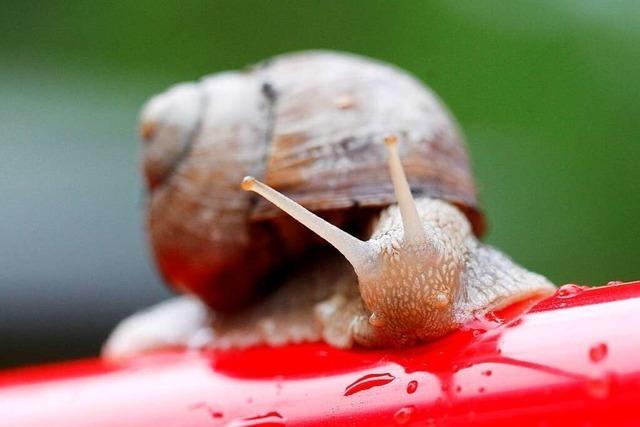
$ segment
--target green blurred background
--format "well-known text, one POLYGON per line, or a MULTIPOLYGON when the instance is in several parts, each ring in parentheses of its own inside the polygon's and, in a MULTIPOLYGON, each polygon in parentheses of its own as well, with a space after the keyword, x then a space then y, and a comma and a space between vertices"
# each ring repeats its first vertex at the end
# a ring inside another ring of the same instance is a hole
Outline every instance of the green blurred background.
POLYGON ((129 312, 168 297, 149 261, 141 223, 142 189, 137 172, 136 114, 144 100, 175 82, 194 79, 215 71, 237 68, 278 53, 309 48, 341 49, 393 62, 422 78, 449 104, 467 135, 482 202, 490 222, 489 242, 503 249, 521 263, 559 283, 601 284, 611 280, 640 280, 640 166, 640 80, 640 3, 633 1, 315 1, 144 1, 0 2, 0 363, 5 366, 95 354, 112 325, 129 312))

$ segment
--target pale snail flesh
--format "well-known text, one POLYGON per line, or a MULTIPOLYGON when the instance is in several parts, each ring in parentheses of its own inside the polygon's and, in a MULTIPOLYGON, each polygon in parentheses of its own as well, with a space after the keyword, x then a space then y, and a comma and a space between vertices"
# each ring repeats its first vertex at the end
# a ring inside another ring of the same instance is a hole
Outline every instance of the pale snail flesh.
MULTIPOLYGON (((159 347, 183 344, 197 346, 242 347, 264 343, 278 345, 295 342, 323 340, 335 346, 346 348, 356 345, 368 347, 409 345, 441 337, 480 314, 532 296, 550 294, 554 288, 548 280, 519 266, 497 250, 480 242, 474 233, 472 219, 465 207, 473 207, 475 195, 471 186, 471 198, 465 201, 452 195, 432 194, 413 196, 398 149, 411 141, 412 135, 402 133, 370 142, 387 149, 388 172, 384 171, 397 201, 373 217, 369 234, 362 240, 349 234, 303 207, 304 202, 287 196, 252 177, 244 177, 242 188, 259 194, 335 247, 341 255, 324 248, 310 252, 292 268, 279 287, 264 299, 234 312, 213 312, 197 298, 188 296, 133 316, 120 324, 103 348, 107 356, 120 357, 159 347), (178 326, 172 326, 172 319, 177 318, 178 326)), ((344 109, 351 101, 344 97, 337 106, 344 109)), ((250 255, 244 260, 250 269, 254 259, 250 255)), ((255 166, 258 175, 270 176, 255 166)), ((372 192, 374 201, 382 198, 372 192)))

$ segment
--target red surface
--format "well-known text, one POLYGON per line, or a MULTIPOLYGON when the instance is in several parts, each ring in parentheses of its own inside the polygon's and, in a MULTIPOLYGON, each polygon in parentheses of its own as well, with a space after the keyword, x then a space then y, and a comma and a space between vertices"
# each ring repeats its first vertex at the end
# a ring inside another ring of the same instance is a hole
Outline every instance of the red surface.
POLYGON ((640 425, 640 282, 589 289, 568 286, 522 315, 525 306, 512 307, 473 324, 434 343, 400 351, 341 351, 318 343, 277 348, 256 348, 243 351, 152 354, 120 365, 91 360, 8 371, 0 374, 0 426, 65 426, 130 426, 303 425, 464 425, 509 426, 640 425))

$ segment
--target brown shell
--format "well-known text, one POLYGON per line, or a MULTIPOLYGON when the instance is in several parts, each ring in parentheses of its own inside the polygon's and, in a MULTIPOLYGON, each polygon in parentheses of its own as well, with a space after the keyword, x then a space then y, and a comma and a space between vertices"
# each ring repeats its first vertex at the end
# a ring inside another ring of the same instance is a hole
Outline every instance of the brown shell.
MULTIPOLYGON (((261 73, 274 99, 273 128, 264 181, 312 210, 334 209, 354 206, 384 206, 395 202, 394 192, 388 173, 383 137, 392 133, 400 138, 399 149, 413 193, 445 199, 472 208, 476 208, 476 193, 466 151, 456 124, 437 97, 421 83, 406 73, 394 67, 351 55, 320 52, 282 56, 271 61, 261 73)), ((280 215, 279 208, 260 198, 253 215, 259 217, 280 215)))
POLYGON ((307 207, 343 225, 364 212, 379 209, 396 201, 387 169, 383 137, 390 134, 398 135, 401 156, 413 192, 447 200, 458 205, 469 217, 477 234, 482 234, 483 223, 477 207, 476 195, 465 147, 456 125, 444 106, 429 89, 408 74, 392 66, 353 55, 329 52, 306 52, 279 56, 245 72, 219 73, 195 83, 179 85, 149 101, 141 115, 141 130, 145 143, 143 163, 150 193, 147 217, 153 251, 163 276, 177 288, 198 294, 215 308, 232 308, 254 297, 269 271, 305 250, 315 239, 268 202, 238 188, 243 175, 253 175, 307 207))

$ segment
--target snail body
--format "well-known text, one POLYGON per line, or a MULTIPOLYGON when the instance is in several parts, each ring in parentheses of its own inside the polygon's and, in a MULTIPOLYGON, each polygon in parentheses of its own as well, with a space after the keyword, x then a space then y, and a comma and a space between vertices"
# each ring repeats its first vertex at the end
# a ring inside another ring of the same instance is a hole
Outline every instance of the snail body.
POLYGON ((478 240, 484 228, 464 144, 454 120, 432 92, 410 76, 394 67, 351 55, 325 52, 311 52, 280 56, 243 73, 220 73, 196 83, 179 85, 151 100, 143 110, 140 124, 144 142, 143 166, 150 193, 147 222, 156 262, 169 283, 193 296, 126 320, 115 330, 105 348, 106 354, 120 355, 164 345, 195 342, 221 347, 323 340, 337 346, 402 346, 443 336, 477 314, 538 294, 550 293, 554 286, 543 277, 522 268, 501 253, 478 240), (194 327, 168 338, 157 320, 177 311, 196 313, 194 327), (323 239, 339 251, 342 257, 320 244, 323 239), (135 336, 156 337, 141 345, 135 336))
POLYGON ((453 119, 432 92, 414 78, 394 67, 352 55, 324 52, 309 52, 280 56, 242 72, 222 72, 193 83, 182 83, 151 99, 142 110, 140 127, 143 139, 142 164, 149 192, 147 227, 156 263, 167 282, 180 290, 195 294, 217 310, 233 310, 255 299, 267 283, 269 274, 295 260, 320 241, 269 203, 252 194, 238 191, 238 182, 246 175, 256 176, 270 186, 341 227, 362 229, 380 210, 395 202, 393 189, 387 175, 383 138, 390 133, 402 137, 401 153, 413 192, 450 201, 465 211, 479 234, 483 228, 482 217, 478 210, 472 176, 462 138, 453 119), (245 266, 251 257, 251 269, 245 266))

